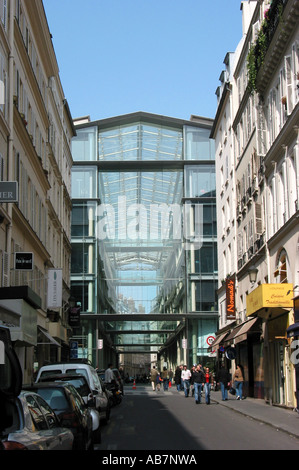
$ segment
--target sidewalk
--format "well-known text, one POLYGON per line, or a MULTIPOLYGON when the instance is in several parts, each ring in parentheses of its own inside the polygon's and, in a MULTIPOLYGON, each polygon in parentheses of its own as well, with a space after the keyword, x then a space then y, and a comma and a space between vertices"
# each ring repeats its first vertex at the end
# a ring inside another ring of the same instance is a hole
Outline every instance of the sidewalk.
POLYGON ((275 406, 268 405, 263 399, 246 398, 246 399, 240 401, 236 399, 230 394, 227 401, 222 401, 221 391, 211 391, 211 400, 216 402, 221 405, 259 421, 299 438, 299 413, 295 411, 275 406))

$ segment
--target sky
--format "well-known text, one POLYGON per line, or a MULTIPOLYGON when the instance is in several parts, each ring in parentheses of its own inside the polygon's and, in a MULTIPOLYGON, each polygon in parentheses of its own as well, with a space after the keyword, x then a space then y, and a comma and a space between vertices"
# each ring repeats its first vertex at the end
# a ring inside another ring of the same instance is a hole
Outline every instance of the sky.
POLYGON ((219 79, 221 72, 225 67, 223 63, 226 53, 235 51, 242 35, 242 13, 240 9, 241 0, 84 0, 43 0, 45 10, 60 72, 61 83, 73 118, 89 115, 92 121, 140 111, 188 120, 192 114, 210 118, 215 117, 217 107, 216 90, 220 84, 219 79))

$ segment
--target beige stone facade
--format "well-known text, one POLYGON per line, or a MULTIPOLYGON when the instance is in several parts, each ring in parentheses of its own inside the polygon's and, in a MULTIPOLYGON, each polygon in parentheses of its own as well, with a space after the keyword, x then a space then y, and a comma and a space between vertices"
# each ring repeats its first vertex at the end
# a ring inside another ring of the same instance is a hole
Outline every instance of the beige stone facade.
POLYGON ((25 383, 32 379, 32 364, 59 358, 63 355, 68 341, 68 327, 67 308, 70 284, 70 258, 71 254, 70 235, 71 203, 70 192, 72 159, 70 147, 71 139, 75 133, 70 112, 60 80, 58 66, 42 1, 38 0, 9 0, 1 2, 0 15, 0 78, 4 85, 4 100, 0 107, 0 138, 1 182, 17 182, 18 202, 1 202, 0 207, 0 286, 0 322, 10 327, 15 346, 22 363, 25 383), (48 269, 62 269, 62 302, 60 307, 49 309, 47 303, 48 269), (15 253, 32 253, 32 269, 15 269, 15 253), (26 285, 26 289, 19 288, 26 285))

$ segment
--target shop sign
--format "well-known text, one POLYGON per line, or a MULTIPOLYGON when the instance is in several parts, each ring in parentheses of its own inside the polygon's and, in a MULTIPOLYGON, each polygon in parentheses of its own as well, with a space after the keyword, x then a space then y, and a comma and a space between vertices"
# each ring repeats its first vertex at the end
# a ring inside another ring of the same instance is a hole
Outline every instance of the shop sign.
POLYGON ((293 302, 291 292, 293 292, 293 284, 281 283, 283 284, 262 284, 249 294, 246 299, 246 315, 248 316, 252 315, 260 310, 264 308, 293 308, 293 302))
POLYGON ((24 271, 29 270, 33 270, 34 266, 34 258, 33 253, 29 252, 16 252, 15 255, 15 270, 22 270, 24 271))
POLYGON ((80 312, 81 308, 79 307, 71 307, 69 310, 69 317, 68 322, 71 327, 79 327, 80 325, 80 312))
POLYGON ((62 308, 62 268, 58 269, 48 269, 48 281, 47 304, 47 309, 56 308, 62 308))
POLYGON ((5 182, 1 181, 0 184, 0 202, 3 203, 9 203, 18 202, 18 182, 14 181, 7 181, 5 182))
POLYGON ((226 312, 227 320, 234 320, 236 319, 235 306, 235 276, 226 279, 226 312))

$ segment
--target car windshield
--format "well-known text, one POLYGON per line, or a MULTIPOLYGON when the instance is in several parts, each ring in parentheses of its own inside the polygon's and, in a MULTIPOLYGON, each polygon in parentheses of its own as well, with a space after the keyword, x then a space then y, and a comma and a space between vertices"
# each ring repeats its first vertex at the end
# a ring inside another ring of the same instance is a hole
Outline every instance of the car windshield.
POLYGON ((72 368, 66 370, 67 375, 68 374, 74 374, 83 375, 88 381, 89 377, 88 379, 88 374, 86 370, 82 368, 83 369, 79 368, 73 368, 71 369, 72 368))
MULTIPOLYGON (((74 378, 69 378, 71 379, 65 378, 64 380, 73 385, 78 392, 81 396, 87 396, 90 392, 89 386, 88 385, 84 379, 78 377, 78 379, 74 378)), ((55 379, 55 381, 59 381, 59 379, 55 379)))
POLYGON ((37 393, 45 400, 54 411, 58 411, 59 412, 64 411, 69 409, 70 407, 64 392, 63 389, 55 388, 41 388, 43 387, 39 388, 38 389, 37 393))
POLYGON ((46 370, 42 371, 40 376, 44 378, 45 377, 52 375, 54 375, 61 374, 61 370, 56 370, 50 369, 52 370, 46 370))

